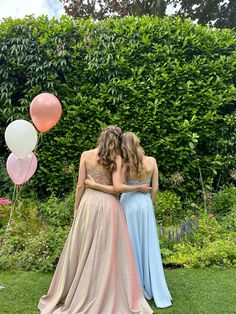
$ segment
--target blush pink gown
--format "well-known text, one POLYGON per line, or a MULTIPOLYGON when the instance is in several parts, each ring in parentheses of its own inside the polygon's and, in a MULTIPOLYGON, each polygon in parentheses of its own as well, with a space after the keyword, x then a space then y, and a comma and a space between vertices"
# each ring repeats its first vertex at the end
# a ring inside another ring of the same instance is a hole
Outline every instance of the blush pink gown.
MULTIPOLYGON (((86 189, 83 195, 75 218, 52 280, 48 293, 40 299, 38 307, 42 314, 57 314, 61 313, 70 314, 149 314, 153 312, 144 297, 141 290, 126 224, 124 214, 119 201, 115 196, 91 189, 86 189)), ((93 177, 95 181, 104 184, 111 184, 111 178, 101 171, 93 170, 88 172, 93 177)))

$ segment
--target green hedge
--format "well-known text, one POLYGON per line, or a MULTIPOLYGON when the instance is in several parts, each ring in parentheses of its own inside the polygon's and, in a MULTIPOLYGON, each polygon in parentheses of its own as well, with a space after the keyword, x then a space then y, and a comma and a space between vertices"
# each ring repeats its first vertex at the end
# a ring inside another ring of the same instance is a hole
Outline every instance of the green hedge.
POLYGON ((105 125, 117 123, 125 130, 137 132, 141 139, 146 153, 156 157, 159 165, 162 187, 166 188, 170 186, 171 175, 178 171, 183 175, 184 182, 176 188, 177 192, 195 197, 200 189, 199 176, 199 167, 208 184, 218 184, 227 180, 229 171, 234 167, 236 159, 235 154, 236 141, 235 135, 235 96, 236 32, 227 29, 221 30, 195 25, 191 21, 168 18, 164 19, 144 17, 140 18, 128 17, 121 19, 110 19, 100 22, 89 20, 76 20, 66 17, 56 20, 43 16, 36 19, 30 17, 20 20, 5 19, 0 25, 0 145, 1 155, 7 156, 7 150, 4 145, 3 134, 8 123, 15 118, 29 119, 28 111, 30 102, 37 93, 48 91, 58 96, 63 105, 63 116, 57 126, 49 132, 43 135, 41 144, 38 149, 39 169, 31 183, 37 192, 42 194, 54 192, 60 195, 72 189, 75 175, 71 169, 77 169, 81 152, 94 146, 100 129, 105 125))

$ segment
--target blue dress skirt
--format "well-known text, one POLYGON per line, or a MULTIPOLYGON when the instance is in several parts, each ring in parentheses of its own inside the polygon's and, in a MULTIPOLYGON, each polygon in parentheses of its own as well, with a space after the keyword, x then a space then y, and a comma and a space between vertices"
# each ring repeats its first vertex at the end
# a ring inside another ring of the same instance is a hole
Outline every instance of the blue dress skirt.
MULTIPOLYGON (((130 192, 128 193, 123 193, 121 197, 121 203, 124 210, 131 242, 133 247, 137 268, 144 295, 147 299, 154 299, 156 306, 160 308, 171 306, 171 301, 172 299, 167 286, 164 274, 157 230, 156 223, 152 201, 149 193, 135 192, 130 192)), ((125 183, 129 185, 146 184, 144 183, 150 184, 149 180, 145 181, 128 181, 125 183)))

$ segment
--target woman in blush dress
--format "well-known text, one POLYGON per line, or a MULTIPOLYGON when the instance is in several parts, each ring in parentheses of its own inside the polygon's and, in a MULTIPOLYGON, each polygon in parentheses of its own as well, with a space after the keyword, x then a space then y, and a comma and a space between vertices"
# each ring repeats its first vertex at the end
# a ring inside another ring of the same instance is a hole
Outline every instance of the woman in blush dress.
MULTIPOLYGON (((153 157, 145 156, 144 152, 140 144, 138 137, 132 132, 127 132, 122 135, 122 140, 121 151, 123 159, 123 176, 114 182, 114 191, 122 191, 123 183, 125 177, 125 183, 129 186, 135 186, 144 184, 151 185, 152 188, 151 193, 142 193, 139 191, 134 191, 127 193, 123 193, 121 197, 121 204, 124 210, 129 233, 134 251, 135 259, 144 296, 148 299, 154 299, 156 306, 162 308, 171 306, 172 299, 167 286, 164 274, 157 230, 153 206, 158 190, 158 169, 156 161, 153 157)), ((85 181, 86 185, 96 189, 107 191, 103 186, 93 182, 92 177, 85 181)))
MULTIPOLYGON (((102 131, 98 143, 98 147, 92 150, 84 152, 81 156, 79 171, 79 177, 76 192, 74 220, 47 294, 40 299, 38 307, 42 314, 57 314, 61 313, 70 314, 148 314, 153 312, 143 296, 139 281, 134 258, 123 211, 116 195, 94 190, 89 188, 85 188, 84 182, 88 176, 96 182, 112 188, 112 183, 117 181, 122 163, 119 153, 121 133, 120 127, 110 126, 102 131)), ((126 186, 123 191, 148 191, 148 187, 144 185, 126 186)))

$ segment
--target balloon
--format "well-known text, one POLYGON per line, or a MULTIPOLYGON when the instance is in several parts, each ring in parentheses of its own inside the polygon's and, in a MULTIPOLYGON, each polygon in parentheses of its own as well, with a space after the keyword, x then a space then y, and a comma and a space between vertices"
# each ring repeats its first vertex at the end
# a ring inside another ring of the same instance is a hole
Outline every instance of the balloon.
POLYGON ((18 159, 12 152, 8 157, 6 165, 7 171, 9 175, 12 180, 16 185, 20 185, 24 183, 30 179, 33 175, 35 172, 37 168, 37 159, 34 153, 32 151, 28 156, 23 159, 18 159))
POLYGON ((44 132, 45 132, 54 126, 59 120, 61 116, 62 112, 61 104, 60 103, 58 99, 53 95, 49 93, 42 93, 38 95, 32 100, 32 101, 30 105, 30 115, 34 124, 39 131, 43 133, 44 132))
POLYGON ((8 125, 5 132, 5 140, 9 149, 13 152, 15 156, 21 159, 25 158, 29 153, 33 151, 37 144, 37 132, 33 125, 29 122, 24 120, 15 120, 8 125))

